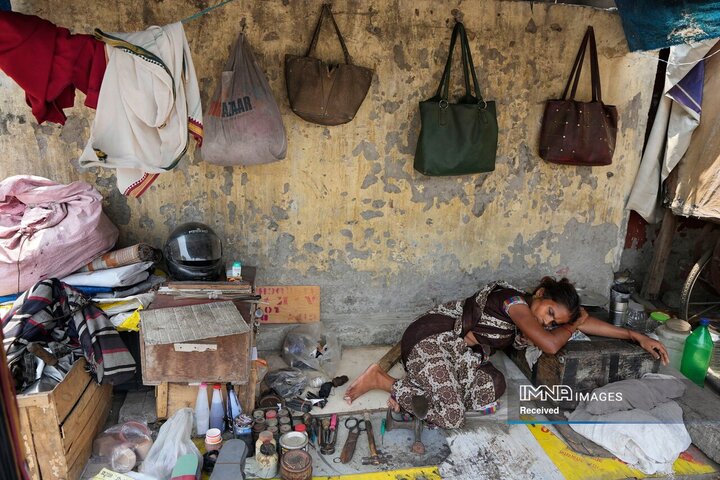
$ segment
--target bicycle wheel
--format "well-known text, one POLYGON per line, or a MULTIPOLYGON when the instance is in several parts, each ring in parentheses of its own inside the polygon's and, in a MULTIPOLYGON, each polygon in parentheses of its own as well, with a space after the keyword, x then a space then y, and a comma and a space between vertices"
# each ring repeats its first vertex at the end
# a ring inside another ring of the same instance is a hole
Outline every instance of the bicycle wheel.
POLYGON ((713 247, 704 252, 698 261, 693 266, 683 286, 681 294, 681 316, 689 322, 695 318, 716 310, 720 311, 720 297, 711 284, 705 277, 712 260, 713 254, 713 247))

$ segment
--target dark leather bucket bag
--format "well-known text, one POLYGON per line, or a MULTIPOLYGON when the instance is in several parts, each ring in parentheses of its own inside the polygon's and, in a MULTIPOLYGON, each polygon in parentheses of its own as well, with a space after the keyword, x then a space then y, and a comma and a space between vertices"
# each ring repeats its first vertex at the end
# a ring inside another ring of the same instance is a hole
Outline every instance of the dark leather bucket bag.
POLYGON ((616 141, 618 115, 616 106, 602 104, 601 86, 596 46, 593 28, 588 26, 561 99, 557 100, 548 100, 545 107, 540 138, 539 156, 547 161, 558 164, 588 166, 605 166, 611 164, 616 141), (592 85, 592 101, 587 103, 574 100, 586 51, 589 45, 592 85), (570 97, 566 97, 570 89, 570 97))
POLYGON ((305 56, 285 55, 285 72, 288 97, 293 113, 310 122, 323 125, 337 125, 351 122, 365 97, 372 80, 373 70, 352 64, 352 60, 348 51, 341 33, 335 21, 329 5, 324 4, 311 43, 305 56), (345 64, 331 65, 313 56, 325 15, 330 17, 344 54, 345 64))
POLYGON ((471 174, 494 171, 498 139, 498 126, 494 101, 485 101, 481 95, 466 33, 463 24, 459 22, 454 27, 450 43, 450 50, 441 81, 435 96, 420 102, 421 128, 414 160, 414 169, 427 176, 445 176, 471 174), (455 103, 449 103, 449 86, 453 51, 458 37, 460 38, 465 89, 465 94, 455 103), (470 76, 473 82, 474 96, 471 91, 470 76))

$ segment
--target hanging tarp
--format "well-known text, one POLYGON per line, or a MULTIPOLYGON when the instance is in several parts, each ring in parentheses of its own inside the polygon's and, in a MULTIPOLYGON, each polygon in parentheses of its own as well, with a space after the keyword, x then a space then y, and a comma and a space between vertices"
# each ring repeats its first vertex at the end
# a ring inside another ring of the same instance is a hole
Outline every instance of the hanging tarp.
POLYGON ((686 152, 678 168, 677 181, 670 193, 672 211, 677 215, 690 216, 720 221, 720 98, 717 94, 720 89, 720 55, 711 54, 720 51, 720 46, 715 46, 707 58, 704 86, 705 96, 703 103, 703 118, 698 127, 693 133, 686 152))
POLYGON ((664 94, 660 101, 651 131, 626 208, 637 211, 648 223, 658 223, 662 217, 661 198, 662 184, 679 162, 687 150, 692 133, 700 122, 703 91, 704 65, 702 59, 717 40, 713 39, 691 45, 674 46, 670 49, 669 62, 665 77, 664 94))
POLYGON ((710 0, 615 0, 629 47, 629 51, 654 50, 675 45, 690 43, 720 37, 720 1, 710 0))

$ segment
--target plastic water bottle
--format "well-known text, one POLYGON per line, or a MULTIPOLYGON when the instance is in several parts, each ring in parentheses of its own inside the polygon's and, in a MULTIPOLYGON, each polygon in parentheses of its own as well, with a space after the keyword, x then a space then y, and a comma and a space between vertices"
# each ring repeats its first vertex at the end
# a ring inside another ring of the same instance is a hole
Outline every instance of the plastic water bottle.
POLYGON ((204 436, 209 428, 209 423, 210 411, 208 402, 207 387, 207 383, 201 383, 199 387, 196 402, 195 409, 196 431, 196 435, 200 436, 204 436))
POLYGON ((227 392, 227 417, 229 428, 235 431, 236 429, 234 423, 235 418, 242 413, 242 409, 238 398, 233 386, 230 382, 226 384, 227 392))
POLYGON ((239 261, 235 261, 232 265, 231 269, 231 273, 232 277, 240 278, 241 276, 242 269, 241 262, 239 261))
POLYGON ((210 428, 214 428, 218 429, 222 432, 224 431, 225 425, 224 419, 225 413, 221 391, 221 384, 214 384, 210 409, 209 424, 210 428))
POLYGON ((707 373, 712 355, 713 345, 712 339, 708 327, 710 321, 705 318, 701 318, 700 324, 686 340, 681 365, 681 372, 689 379, 703 388, 707 373))

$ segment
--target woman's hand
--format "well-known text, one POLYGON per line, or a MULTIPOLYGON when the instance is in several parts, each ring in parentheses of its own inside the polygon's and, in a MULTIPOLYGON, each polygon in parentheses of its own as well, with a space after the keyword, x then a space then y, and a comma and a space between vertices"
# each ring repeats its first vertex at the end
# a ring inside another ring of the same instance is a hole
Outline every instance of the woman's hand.
POLYGON ((669 361, 669 357, 664 345, 659 341, 653 339, 645 335, 630 331, 631 339, 637 342, 643 349, 647 351, 656 359, 660 359, 664 365, 668 365, 669 361))

